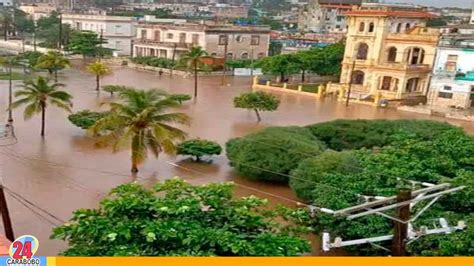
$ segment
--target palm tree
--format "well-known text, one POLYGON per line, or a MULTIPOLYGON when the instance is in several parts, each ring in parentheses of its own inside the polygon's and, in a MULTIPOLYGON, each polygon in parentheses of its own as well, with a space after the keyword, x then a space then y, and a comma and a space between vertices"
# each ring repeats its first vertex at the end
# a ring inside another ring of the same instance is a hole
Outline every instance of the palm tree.
POLYGON ((185 124, 189 121, 189 117, 183 113, 164 113, 169 108, 179 106, 179 103, 171 99, 166 93, 156 90, 134 90, 128 89, 120 92, 121 103, 107 103, 110 107, 110 114, 96 122, 89 130, 91 134, 97 138, 98 142, 107 145, 112 145, 114 153, 127 147, 131 149, 131 161, 132 165, 131 172, 135 175, 138 171, 138 165, 142 163, 147 159, 150 150, 156 158, 162 150, 166 153, 174 153, 176 142, 184 139, 187 134, 183 131, 168 124, 175 123, 185 124))
POLYGON ((24 116, 25 120, 30 119, 34 114, 41 113, 42 117, 41 136, 45 136, 45 115, 47 106, 50 104, 65 110, 71 113, 72 99, 72 95, 64 91, 58 90, 58 88, 64 85, 57 83, 50 84, 50 79, 39 76, 36 80, 23 81, 25 82, 22 86, 23 89, 15 92, 15 97, 22 97, 11 104, 11 108, 16 108, 22 105, 27 105, 24 111, 24 116))
POLYGON ((200 59, 209 54, 201 48, 203 47, 198 46, 194 46, 191 48, 185 53, 181 56, 181 62, 185 64, 193 71, 194 75, 194 95, 195 99, 197 97, 198 79, 198 74, 199 66, 203 63, 201 63, 200 59))
POLYGON ((12 56, 7 56, 9 57, 1 57, 0 60, 0 65, 4 66, 8 70, 9 76, 9 83, 8 106, 9 104, 8 113, 8 120, 11 124, 13 122, 12 109, 11 107, 12 103, 12 98, 13 92, 12 94, 13 84, 13 72, 12 70, 13 66, 18 64, 18 61, 16 57, 12 56))
POLYGON ((42 69, 47 69, 50 74, 54 74, 55 83, 56 82, 58 82, 58 71, 70 66, 70 61, 60 53, 56 51, 47 51, 49 52, 39 57, 36 67, 42 69))
POLYGON ((100 91, 100 78, 105 75, 110 74, 111 70, 107 67, 108 66, 100 61, 95 61, 97 62, 92 63, 87 66, 87 69, 88 71, 96 76, 96 90, 99 91, 100 91))

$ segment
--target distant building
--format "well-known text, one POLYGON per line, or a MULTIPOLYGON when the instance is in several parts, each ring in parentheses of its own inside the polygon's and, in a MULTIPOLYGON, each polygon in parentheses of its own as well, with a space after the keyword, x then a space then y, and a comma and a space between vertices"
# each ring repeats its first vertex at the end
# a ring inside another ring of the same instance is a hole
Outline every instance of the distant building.
POLYGON ((350 83, 352 84, 352 92, 351 97, 356 97, 360 99, 373 99, 379 97, 383 99, 402 99, 414 96, 421 96, 426 95, 435 55, 436 47, 438 42, 439 30, 425 27, 426 20, 433 16, 423 9, 407 5, 371 4, 366 3, 347 12, 349 29, 348 29, 344 59, 342 63, 342 70, 340 78, 340 84, 332 84, 346 93, 350 83))
POLYGON ((212 16, 219 18, 247 18, 248 16, 249 6, 242 5, 238 6, 229 5, 225 4, 217 4, 214 6, 210 6, 209 10, 212 14, 212 16))
POLYGON ((0 7, 14 6, 13 5, 13 0, 0 0, 0 7))
POLYGON ((302 8, 299 15, 298 26, 300 31, 304 32, 327 33, 345 33, 347 29, 346 19, 344 13, 351 10, 354 5, 359 6, 364 0, 310 0, 309 4, 302 8))
POLYGON ((136 31, 135 26, 136 20, 130 17, 99 15, 77 14, 63 14, 63 23, 70 24, 73 29, 84 31, 92 31, 100 35, 101 33, 106 42, 104 45, 105 48, 113 49, 115 55, 122 55, 127 56, 132 54, 132 42, 135 37, 136 31))
POLYGON ((268 27, 254 26, 211 25, 186 23, 182 24, 147 24, 141 23, 137 28, 137 37, 134 43, 133 56, 153 56, 171 59, 173 58, 177 59, 192 46, 200 46, 212 56, 217 57, 224 57, 226 40, 227 40, 227 59, 246 59, 267 57, 270 39, 270 30, 268 27))
POLYGON ((45 3, 37 3, 39 4, 22 5, 18 8, 21 10, 26 13, 35 21, 36 21, 43 17, 48 16, 54 11, 56 10, 56 7, 53 5, 45 3))
POLYGON ((470 34, 452 33, 443 34, 440 40, 434 67, 430 90, 429 103, 436 107, 452 107, 466 109, 474 109, 474 25, 469 25, 464 28, 465 33, 469 30, 466 27, 470 26, 470 34))

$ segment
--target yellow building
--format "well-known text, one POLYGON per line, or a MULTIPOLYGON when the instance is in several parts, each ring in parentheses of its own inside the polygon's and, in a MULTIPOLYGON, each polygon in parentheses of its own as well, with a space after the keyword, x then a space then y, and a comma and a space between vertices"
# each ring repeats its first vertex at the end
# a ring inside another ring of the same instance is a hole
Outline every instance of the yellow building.
POLYGON ((384 99, 390 100, 407 98, 411 96, 426 95, 438 40, 439 30, 426 28, 425 21, 433 16, 422 8, 404 5, 366 3, 359 7, 355 7, 346 13, 349 25, 347 36, 345 53, 342 65, 342 71, 339 84, 332 84, 332 89, 339 89, 346 97, 351 79, 352 81, 350 97, 362 100, 373 101, 384 99))

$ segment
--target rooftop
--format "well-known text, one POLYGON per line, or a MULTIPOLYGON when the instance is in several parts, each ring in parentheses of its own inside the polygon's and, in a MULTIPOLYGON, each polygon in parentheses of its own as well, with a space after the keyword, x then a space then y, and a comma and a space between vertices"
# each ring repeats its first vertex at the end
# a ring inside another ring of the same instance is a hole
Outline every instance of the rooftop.
POLYGON ((425 8, 418 6, 403 4, 395 4, 373 3, 364 3, 360 6, 354 6, 351 11, 346 12, 346 15, 351 16, 369 16, 392 17, 417 18, 433 18, 437 16, 428 12, 427 12, 425 8))

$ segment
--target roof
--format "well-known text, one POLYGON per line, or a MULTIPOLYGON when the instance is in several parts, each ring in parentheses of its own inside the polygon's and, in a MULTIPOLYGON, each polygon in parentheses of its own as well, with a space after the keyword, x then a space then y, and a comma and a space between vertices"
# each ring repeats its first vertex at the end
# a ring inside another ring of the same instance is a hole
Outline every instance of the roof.
POLYGON ((351 16, 371 16, 392 17, 417 18, 431 18, 438 17, 435 15, 427 12, 421 11, 397 11, 375 10, 353 10, 345 13, 346 15, 351 16))
POLYGON ((318 0, 319 4, 327 4, 344 5, 360 5, 362 2, 362 0, 318 0))

